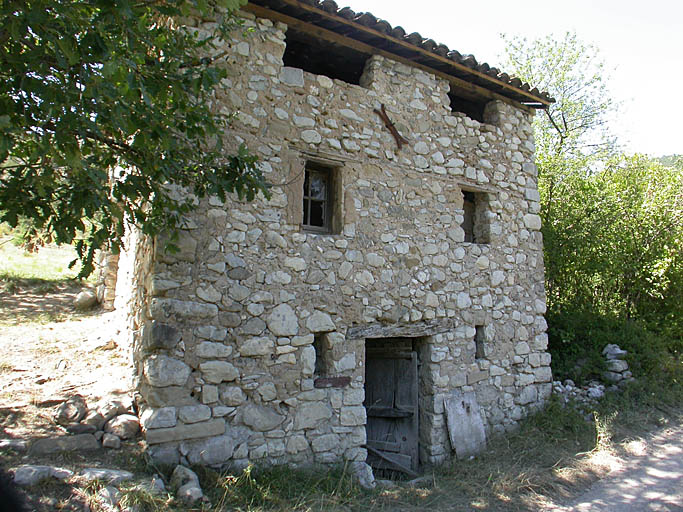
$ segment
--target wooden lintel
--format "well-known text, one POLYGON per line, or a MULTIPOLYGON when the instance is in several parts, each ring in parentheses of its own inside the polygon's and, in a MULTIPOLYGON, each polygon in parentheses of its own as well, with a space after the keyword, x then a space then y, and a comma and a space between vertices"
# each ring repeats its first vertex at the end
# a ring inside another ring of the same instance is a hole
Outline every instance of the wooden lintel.
MULTIPOLYGON (((380 38, 388 42, 402 47, 407 50, 414 52, 452 67, 470 75, 476 76, 503 88, 520 95, 525 96, 533 103, 539 103, 547 107, 551 102, 537 96, 530 92, 516 87, 508 83, 499 80, 485 73, 481 72, 437 54, 433 53, 422 48, 374 29, 330 13, 307 4, 299 0, 280 0, 282 3, 287 4, 319 16, 324 19, 348 26, 353 29, 363 32, 374 37, 380 38)), ((250 8, 258 6, 251 4, 247 4, 245 9, 257 14, 250 8)), ((260 7, 265 11, 276 12, 276 11, 260 7)), ((395 53, 390 53, 391 57, 396 60, 395 53)))
MULTIPOLYGON (((416 61, 356 40, 329 30, 300 20, 273 10, 249 3, 243 9, 259 17, 283 22, 292 28, 299 31, 354 50, 367 55, 380 55, 384 57, 428 72, 448 81, 452 88, 471 94, 491 100, 499 100, 529 113, 534 113, 535 109, 510 98, 459 78, 435 69, 416 61)), ((516 89, 515 92, 523 92, 516 89)), ((409 45, 413 48, 419 48, 409 45)))

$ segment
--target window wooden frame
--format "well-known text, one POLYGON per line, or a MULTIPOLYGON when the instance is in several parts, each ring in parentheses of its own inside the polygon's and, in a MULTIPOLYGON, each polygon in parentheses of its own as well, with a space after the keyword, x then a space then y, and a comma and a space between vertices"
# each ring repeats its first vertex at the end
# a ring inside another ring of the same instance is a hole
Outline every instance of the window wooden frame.
POLYGON ((317 234, 335 234, 338 230, 340 208, 338 204, 339 200, 338 181, 337 171, 335 167, 308 160, 305 166, 303 184, 301 229, 305 232, 317 234), (312 189, 313 179, 319 179, 324 185, 323 198, 312 189))

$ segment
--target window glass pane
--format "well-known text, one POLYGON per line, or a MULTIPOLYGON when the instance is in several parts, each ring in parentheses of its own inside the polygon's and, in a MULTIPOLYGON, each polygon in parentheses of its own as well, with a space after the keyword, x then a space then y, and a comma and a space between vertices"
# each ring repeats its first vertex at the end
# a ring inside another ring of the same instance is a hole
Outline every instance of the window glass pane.
POLYGON ((303 202, 303 224, 305 225, 309 225, 309 208, 310 202, 308 199, 304 199, 303 202))
POLYGON ((307 170, 305 173, 305 177, 303 190, 304 192, 304 196, 310 196, 310 182, 309 178, 310 174, 307 170))
POLYGON ((308 224, 312 226, 325 227, 324 205, 324 201, 316 201, 310 200, 310 218, 308 224))
POLYGON ((310 174, 310 194, 311 198, 326 200, 326 181, 324 177, 318 174, 310 174))

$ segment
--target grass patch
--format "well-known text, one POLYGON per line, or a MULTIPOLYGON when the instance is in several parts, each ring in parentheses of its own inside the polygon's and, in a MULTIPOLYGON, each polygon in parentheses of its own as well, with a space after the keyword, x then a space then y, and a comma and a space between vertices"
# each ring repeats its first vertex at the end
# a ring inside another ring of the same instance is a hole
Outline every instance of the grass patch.
POLYGON ((46 246, 33 253, 29 253, 14 245, 9 237, 0 239, 0 275, 3 280, 23 280, 30 284, 48 283, 74 279, 78 273, 78 264, 69 269, 69 265, 77 256, 75 250, 69 246, 46 246))
POLYGON ((341 467, 331 470, 321 468, 295 471, 286 467, 275 467, 257 471, 251 465, 238 475, 219 474, 199 469, 204 481, 208 481, 212 491, 209 495, 217 510, 253 511, 268 510, 342 510, 358 502, 364 493, 354 482, 347 466, 341 467))

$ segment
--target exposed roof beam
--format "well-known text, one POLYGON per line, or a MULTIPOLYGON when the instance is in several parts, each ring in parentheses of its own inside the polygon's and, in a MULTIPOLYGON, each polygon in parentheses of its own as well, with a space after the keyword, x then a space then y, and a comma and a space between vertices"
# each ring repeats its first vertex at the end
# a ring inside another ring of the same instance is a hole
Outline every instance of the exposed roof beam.
MULTIPOLYGON (((414 52, 424 57, 452 67, 460 71, 479 78, 508 90, 516 95, 526 96, 531 104, 542 104, 544 109, 552 102, 505 82, 501 81, 496 78, 437 54, 405 41, 396 38, 377 30, 322 10, 298 0, 279 0, 280 2, 311 13, 333 22, 343 24, 351 28, 385 40, 389 43, 400 46, 406 50, 414 52)), ((246 10, 256 6, 252 3, 246 5, 246 10)), ((396 60, 396 54, 389 52, 394 60, 396 60)), ((268 9, 271 13, 275 11, 268 9)), ((409 60, 414 63, 413 59, 409 60)))
POLYGON ((483 87, 445 73, 413 60, 336 33, 327 29, 305 22, 282 13, 249 3, 243 9, 259 17, 283 22, 292 28, 299 31, 369 55, 380 55, 392 60, 411 66, 419 68, 446 80, 451 84, 452 90, 463 91, 463 95, 469 97, 474 96, 491 100, 499 100, 531 113, 536 110, 515 100, 492 91, 483 87))

